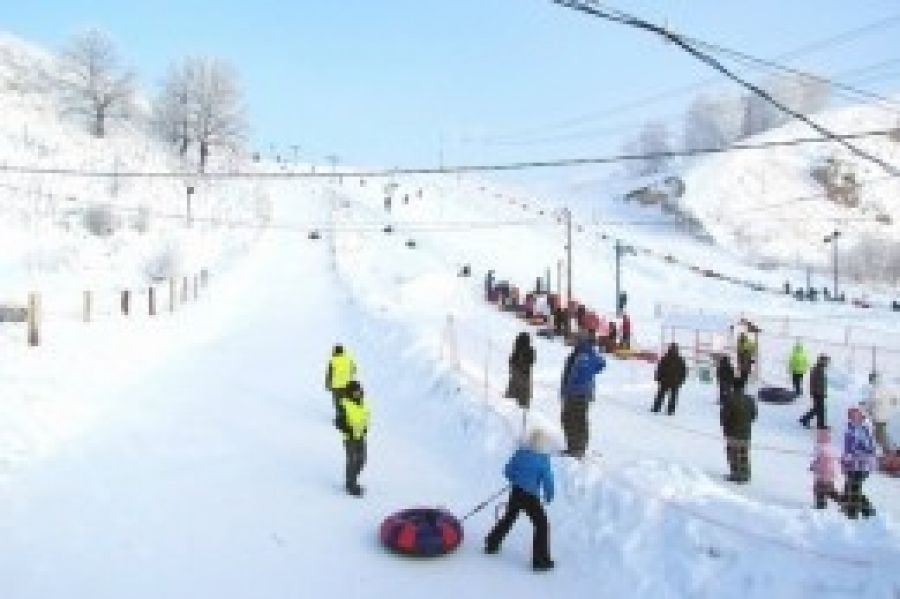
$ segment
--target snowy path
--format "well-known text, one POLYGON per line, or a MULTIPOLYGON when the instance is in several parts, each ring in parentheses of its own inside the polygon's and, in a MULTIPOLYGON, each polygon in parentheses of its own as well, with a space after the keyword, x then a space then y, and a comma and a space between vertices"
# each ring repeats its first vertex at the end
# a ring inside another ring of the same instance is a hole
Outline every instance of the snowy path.
MULTIPOLYGON (((466 530, 471 535, 458 556, 437 562, 415 563, 389 556, 376 545, 377 524, 392 510, 415 503, 463 502, 450 507, 463 511, 502 484, 496 464, 480 465, 477 456, 435 442, 446 435, 440 407, 428 402, 421 384, 403 384, 400 357, 393 363, 385 353, 402 352, 388 331, 364 330, 327 268, 326 244, 314 245, 299 235, 273 233, 239 287, 252 291, 244 307, 224 315, 201 317, 199 327, 222 327, 186 360, 160 366, 114 395, 120 406, 84 438, 67 445, 53 457, 16 473, 0 491, 1 576, 6 582, 5 597, 296 597, 313 588, 332 596, 417 596, 426 585, 431 595, 457 597, 469 590, 472 569, 486 570, 478 576, 484 594, 514 592, 523 596, 546 596, 550 589, 566 589, 553 574, 536 580, 527 570, 527 525, 513 534, 505 555, 490 560, 480 555, 481 537, 490 519, 472 519, 466 530), (323 387, 323 367, 332 343, 339 338, 354 349, 373 404, 374 419, 369 464, 361 480, 370 490, 363 501, 342 494, 343 455, 338 435, 331 425, 332 407, 323 387), (305 354, 322 356, 316 364, 302 359, 305 354)), ((412 356, 403 361, 413 369, 418 361, 412 356)))

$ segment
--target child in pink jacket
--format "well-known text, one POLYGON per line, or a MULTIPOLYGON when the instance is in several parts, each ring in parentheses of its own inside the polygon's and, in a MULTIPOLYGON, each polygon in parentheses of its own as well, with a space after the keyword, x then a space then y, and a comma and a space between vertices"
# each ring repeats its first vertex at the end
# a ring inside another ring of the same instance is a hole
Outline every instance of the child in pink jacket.
POLYGON ((814 474, 814 496, 816 509, 825 509, 828 497, 840 505, 843 499, 836 489, 835 482, 837 459, 832 449, 829 429, 817 429, 816 434, 816 444, 814 458, 809 468, 814 474))

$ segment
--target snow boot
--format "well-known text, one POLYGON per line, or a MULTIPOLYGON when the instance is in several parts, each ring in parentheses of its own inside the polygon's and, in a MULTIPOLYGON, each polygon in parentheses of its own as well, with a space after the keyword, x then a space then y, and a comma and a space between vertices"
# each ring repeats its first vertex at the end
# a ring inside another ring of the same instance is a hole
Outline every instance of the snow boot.
POLYGON ((532 565, 532 569, 536 572, 545 572, 553 569, 556 563, 551 559, 547 558, 540 560, 535 560, 532 565))

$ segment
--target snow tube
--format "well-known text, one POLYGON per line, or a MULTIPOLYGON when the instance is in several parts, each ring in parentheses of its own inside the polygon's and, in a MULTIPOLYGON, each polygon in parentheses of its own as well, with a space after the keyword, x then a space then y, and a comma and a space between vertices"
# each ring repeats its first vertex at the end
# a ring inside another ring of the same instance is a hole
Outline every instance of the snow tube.
POLYGON ((879 458, 879 469, 880 471, 893 477, 900 477, 900 451, 894 453, 890 453, 879 458))
POLYGON ((758 392, 758 398, 761 402, 777 404, 786 404, 793 403, 797 397, 793 390, 781 387, 761 387, 758 392))
POLYGON ((444 555, 456 549, 462 541, 463 537, 462 527, 458 519, 447 511, 436 508, 413 508, 400 511, 386 518, 380 527, 380 540, 386 547, 399 554, 418 557, 435 557, 444 555))

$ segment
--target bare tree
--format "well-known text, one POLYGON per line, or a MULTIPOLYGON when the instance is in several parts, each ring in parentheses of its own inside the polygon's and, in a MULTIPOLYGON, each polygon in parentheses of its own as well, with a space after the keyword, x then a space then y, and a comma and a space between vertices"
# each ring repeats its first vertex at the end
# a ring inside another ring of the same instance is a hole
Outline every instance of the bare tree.
POLYGON ((686 150, 711 149, 719 149, 727 147, 740 137, 744 113, 741 97, 726 95, 708 95, 704 94, 697 97, 690 105, 685 118, 684 145, 686 150))
POLYGON ((216 59, 202 58, 192 60, 192 89, 194 96, 191 105, 191 133, 199 148, 200 168, 201 172, 205 169, 212 147, 225 147, 236 148, 241 143, 246 126, 236 72, 228 64, 216 59))
MULTIPOLYGON (((828 105, 831 91, 827 82, 818 79, 797 75, 780 75, 763 80, 762 86, 774 98, 781 103, 803 114, 810 114, 820 111, 828 105)), ((744 101, 745 110, 743 128, 743 135, 750 136, 780 126, 788 122, 792 118, 764 99, 756 95, 748 95, 744 101)))
POLYGON ((648 121, 643 126, 639 133, 633 138, 627 141, 622 147, 624 154, 647 156, 643 159, 626 161, 626 172, 632 176, 642 176, 658 174, 665 171, 672 158, 664 154, 672 151, 671 134, 664 123, 657 121, 648 121))
POLYGON ((195 95, 194 89, 196 77, 196 61, 190 60, 185 60, 178 64, 171 66, 163 82, 162 87, 153 105, 153 124, 166 141, 178 146, 180 155, 185 156, 193 139, 191 122, 195 95))
POLYGON ((121 66, 117 52, 108 36, 97 30, 90 30, 75 37, 67 48, 60 54, 60 86, 65 110, 83 115, 90 119, 92 133, 97 137, 105 137, 107 120, 111 117, 125 117, 129 112, 134 91, 133 74, 121 66))

